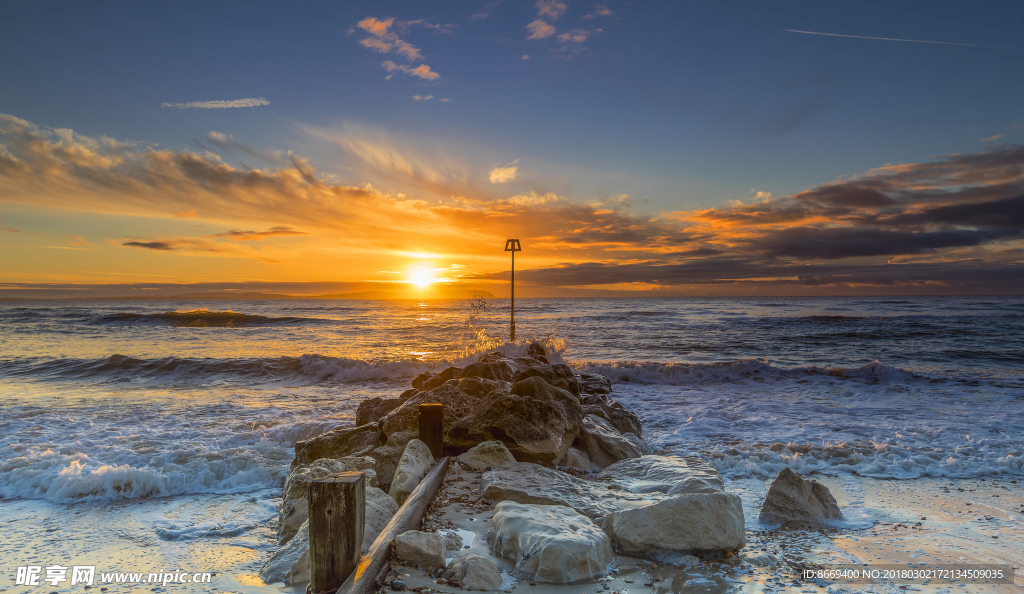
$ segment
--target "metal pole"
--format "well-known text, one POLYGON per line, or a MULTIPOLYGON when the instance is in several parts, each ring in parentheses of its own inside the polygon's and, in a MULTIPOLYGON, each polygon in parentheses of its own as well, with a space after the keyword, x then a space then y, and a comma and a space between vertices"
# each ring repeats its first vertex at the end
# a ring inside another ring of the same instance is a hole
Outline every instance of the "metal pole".
POLYGON ((510 342, 515 342, 515 332, 514 309, 514 257, 515 251, 512 251, 511 262, 512 262, 511 279, 511 308, 510 331, 510 342))

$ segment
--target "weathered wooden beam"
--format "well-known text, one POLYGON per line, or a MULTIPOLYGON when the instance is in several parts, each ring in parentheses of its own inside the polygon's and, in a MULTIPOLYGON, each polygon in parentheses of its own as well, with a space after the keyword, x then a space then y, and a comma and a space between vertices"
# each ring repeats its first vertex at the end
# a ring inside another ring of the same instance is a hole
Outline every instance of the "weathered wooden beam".
POLYGON ((417 529, 426 510, 443 483, 449 466, 449 457, 444 457, 439 460, 411 494, 371 546, 366 554, 360 558, 355 569, 342 586, 338 589, 337 594, 372 594, 377 591, 384 577, 390 560, 391 544, 395 537, 407 531, 417 529))
POLYGON ((309 516, 309 543, 311 590, 317 593, 333 591, 343 584, 353 571, 359 559, 364 536, 365 516, 365 478, 361 472, 343 472, 322 477, 311 482, 308 488, 309 516))
POLYGON ((443 404, 426 403, 428 404, 421 404, 419 410, 419 439, 429 448, 434 459, 440 459, 443 455, 443 404))

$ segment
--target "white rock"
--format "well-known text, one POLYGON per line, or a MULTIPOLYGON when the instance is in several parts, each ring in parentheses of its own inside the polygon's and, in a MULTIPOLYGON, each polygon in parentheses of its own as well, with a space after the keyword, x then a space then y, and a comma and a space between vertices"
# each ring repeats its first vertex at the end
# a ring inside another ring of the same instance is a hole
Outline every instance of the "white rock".
POLYGON ((559 463, 559 465, 578 470, 589 472, 593 471, 592 463, 586 453, 576 448, 571 447, 559 463))
POLYGON ((842 520, 843 516, 836 502, 827 487, 815 481, 806 479, 787 467, 782 469, 772 483, 768 491, 759 516, 759 521, 764 524, 780 524, 795 520, 822 523, 828 520, 842 520))
MULTIPOLYGON (((306 520, 293 537, 264 564, 259 574, 265 583, 283 582, 291 584, 301 584, 309 581, 310 564, 308 551, 309 545, 308 520, 306 520)), ((362 552, 366 552, 397 510, 398 506, 388 494, 375 487, 368 487, 365 491, 366 508, 362 552)))
POLYGON ((490 468, 494 468, 510 464, 514 464, 516 460, 503 443, 499 441, 487 441, 479 444, 457 457, 459 461, 475 470, 480 471, 490 468))
POLYGON ((639 457, 641 453, 637 446, 624 437, 606 420, 596 415, 588 414, 584 419, 577 439, 595 467, 604 468, 620 460, 639 457))
POLYGON ((552 583, 567 583, 589 578, 605 572, 614 555, 609 537, 588 518, 567 507, 552 505, 526 505, 504 500, 496 506, 487 540, 494 550, 503 556, 514 560, 517 569, 533 576, 536 580, 552 583))
POLYGON ((284 582, 288 584, 297 584, 308 582, 310 574, 308 519, 300 527, 287 544, 276 551, 264 564, 259 572, 260 578, 266 583, 284 582))
POLYGON ((481 480, 482 496, 491 501, 511 500, 520 503, 567 506, 591 518, 598 518, 614 511, 647 505, 654 499, 650 496, 609 490, 605 484, 578 479, 565 472, 549 469, 533 463, 519 462, 483 474, 481 480))
POLYGON ((406 447, 398 464, 389 492, 398 504, 401 506, 427 473, 434 461, 428 446, 418 439, 411 439, 406 447))
POLYGON ((722 492, 724 483, 717 471, 711 467, 698 457, 664 456, 649 455, 620 461, 608 467, 596 476, 600 480, 608 480, 625 490, 636 493, 663 493, 671 495, 691 493, 705 493, 722 492))
POLYGON ((741 549, 745 543, 745 525, 741 501, 738 495, 720 492, 677 495, 643 507, 614 512, 600 519, 598 523, 612 538, 616 551, 623 554, 654 558, 660 555, 675 553, 715 552, 741 549))
POLYGON ((449 566, 450 570, 454 571, 454 576, 462 586, 470 590, 492 591, 500 589, 502 582, 502 576, 497 566, 491 558, 481 555, 463 551, 455 556, 449 566))
POLYGON ((375 459, 368 457, 344 457, 336 459, 321 458, 309 464, 297 467, 290 474, 285 483, 279 515, 278 534, 278 544, 284 544, 291 539, 308 517, 308 486, 314 480, 335 473, 361 470, 364 474, 366 487, 376 487, 375 459))
POLYGON ((445 567, 445 541, 441 536, 435 533, 429 533, 413 530, 401 534, 395 538, 395 549, 398 559, 405 564, 423 567, 432 567, 436 568, 445 567))
POLYGON ((374 487, 365 489, 365 512, 364 537, 362 547, 364 554, 387 525, 398 510, 398 505, 393 498, 379 488, 374 487))

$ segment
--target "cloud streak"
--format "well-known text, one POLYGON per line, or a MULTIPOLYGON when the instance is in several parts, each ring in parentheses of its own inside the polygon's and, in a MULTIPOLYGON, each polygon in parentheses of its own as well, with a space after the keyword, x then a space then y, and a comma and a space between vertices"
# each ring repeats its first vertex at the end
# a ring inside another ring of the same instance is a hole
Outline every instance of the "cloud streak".
POLYGON ((204 101, 200 101, 185 103, 162 103, 160 108, 167 109, 222 109, 252 107, 265 106, 271 103, 263 98, 245 98, 247 99, 204 101))
POLYGON ((802 34, 859 39, 877 40, 916 43, 957 46, 970 47, 980 47, 998 49, 1008 49, 1013 50, 1020 49, 1013 47, 984 45, 961 43, 939 41, 919 40, 896 38, 877 37, 853 35, 817 32, 799 30, 783 29, 784 31, 802 34))
POLYGON ((414 68, 409 66, 397 64, 390 60, 381 62, 386 71, 391 72, 398 71, 427 80, 436 80, 441 76, 431 69, 429 65, 423 64, 414 68))

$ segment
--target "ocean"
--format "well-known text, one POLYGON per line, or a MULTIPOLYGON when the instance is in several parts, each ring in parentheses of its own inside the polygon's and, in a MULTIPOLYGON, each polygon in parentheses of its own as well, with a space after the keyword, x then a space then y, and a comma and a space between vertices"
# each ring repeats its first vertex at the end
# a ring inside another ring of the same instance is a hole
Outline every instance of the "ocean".
MULTIPOLYGON (((0 303, 0 474, 0 590, 12 583, 18 566, 95 565, 98 571, 194 570, 216 572, 214 591, 274 591, 286 588, 262 585, 254 574, 274 549, 274 521, 295 442, 353 422, 356 406, 366 397, 398 395, 419 372, 467 363, 491 349, 519 355, 534 340, 578 372, 601 373, 614 382, 614 397, 641 417, 647 441, 659 451, 704 456, 743 498, 749 528, 756 528, 757 508, 770 479, 784 466, 846 480, 964 479, 1024 473, 1024 297, 851 297, 847 298, 521 299, 516 302, 517 344, 508 343, 508 300, 422 301, 288 300, 254 301, 13 301, 0 303)), ((871 526, 871 514, 855 505, 846 512, 848 528, 871 526)))

